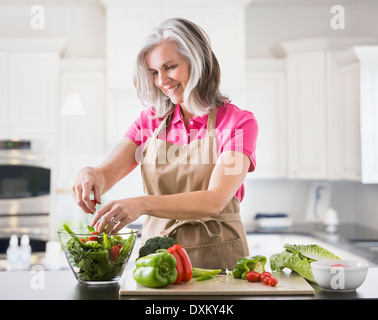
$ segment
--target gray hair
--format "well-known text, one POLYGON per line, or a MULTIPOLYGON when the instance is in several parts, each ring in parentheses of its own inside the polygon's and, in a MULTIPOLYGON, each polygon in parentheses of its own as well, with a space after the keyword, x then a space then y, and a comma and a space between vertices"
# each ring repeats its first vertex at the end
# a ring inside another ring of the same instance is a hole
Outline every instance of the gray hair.
POLYGON ((209 38, 202 28, 190 21, 182 18, 172 18, 164 21, 154 28, 150 34, 145 38, 137 55, 133 73, 133 81, 136 88, 138 97, 145 106, 154 106, 156 113, 155 117, 163 117, 173 111, 176 106, 171 101, 160 89, 155 86, 154 80, 149 71, 146 59, 146 54, 158 44, 165 40, 173 41, 176 44, 178 52, 186 58, 189 64, 190 70, 189 79, 184 92, 184 103, 187 110, 197 115, 202 115, 208 113, 210 109, 224 104, 229 99, 221 94, 219 89, 221 74, 218 61, 212 50, 209 38))

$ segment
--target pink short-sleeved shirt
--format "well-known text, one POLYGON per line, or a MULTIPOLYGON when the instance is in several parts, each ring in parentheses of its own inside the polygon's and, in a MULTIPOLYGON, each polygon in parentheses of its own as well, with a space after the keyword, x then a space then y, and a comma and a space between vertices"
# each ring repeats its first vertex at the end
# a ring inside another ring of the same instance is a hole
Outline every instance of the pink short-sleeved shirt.
MULTIPOLYGON (((243 153, 248 156, 251 161, 249 172, 254 171, 256 164, 256 158, 255 153, 258 130, 257 122, 252 112, 241 109, 231 103, 227 103, 223 106, 218 107, 215 128, 215 135, 217 142, 217 146, 218 158, 223 151, 238 151, 243 153)), ((186 128, 180 112, 180 106, 177 104, 171 122, 164 136, 167 142, 183 145, 195 140, 206 137, 206 132, 208 115, 200 116, 195 117, 189 120, 188 128, 186 128)), ((142 151, 144 144, 158 126, 162 119, 160 118, 150 119, 155 113, 152 107, 141 112, 140 116, 137 118, 127 131, 124 136, 129 138, 137 144, 142 151)), ((243 183, 235 195, 241 202, 244 196, 244 183, 243 183)))

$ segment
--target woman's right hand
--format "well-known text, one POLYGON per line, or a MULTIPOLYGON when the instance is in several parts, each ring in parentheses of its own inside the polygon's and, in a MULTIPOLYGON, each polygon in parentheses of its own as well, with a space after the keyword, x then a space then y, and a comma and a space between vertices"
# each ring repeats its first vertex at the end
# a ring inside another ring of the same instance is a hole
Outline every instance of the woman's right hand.
POLYGON ((74 198, 79 207, 86 213, 90 213, 92 214, 96 211, 95 204, 101 204, 101 191, 103 183, 104 183, 101 172, 98 168, 90 167, 85 167, 78 173, 72 188, 74 198), (94 202, 91 201, 90 196, 93 192, 94 198, 94 202))

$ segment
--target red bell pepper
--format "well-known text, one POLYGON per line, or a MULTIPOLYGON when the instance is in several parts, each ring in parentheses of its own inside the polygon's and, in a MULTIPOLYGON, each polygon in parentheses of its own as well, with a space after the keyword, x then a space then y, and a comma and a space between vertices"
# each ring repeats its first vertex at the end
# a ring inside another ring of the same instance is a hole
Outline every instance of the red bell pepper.
POLYGON ((178 284, 182 282, 187 282, 191 280, 192 278, 193 272, 191 262, 189 257, 186 251, 181 245, 177 244, 176 244, 166 250, 172 254, 175 258, 177 262, 176 268, 177 270, 177 276, 176 280, 173 284, 178 284))

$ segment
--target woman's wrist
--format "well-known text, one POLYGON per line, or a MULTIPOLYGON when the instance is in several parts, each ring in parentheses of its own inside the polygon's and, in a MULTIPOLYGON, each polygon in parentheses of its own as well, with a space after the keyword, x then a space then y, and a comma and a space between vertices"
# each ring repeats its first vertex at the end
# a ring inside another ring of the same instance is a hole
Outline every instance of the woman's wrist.
POLYGON ((106 176, 104 168, 103 168, 99 166, 95 166, 97 167, 92 167, 96 175, 96 180, 101 195, 108 191, 112 186, 108 186, 110 182, 106 181, 106 176))
POLYGON ((140 202, 140 214, 149 215, 161 218, 174 219, 180 219, 201 218, 218 215, 220 211, 219 206, 219 201, 216 196, 213 195, 216 193, 206 190, 190 192, 185 193, 165 195, 149 195, 138 198, 140 202))
POLYGON ((142 196, 134 198, 137 202, 137 206, 139 209, 140 216, 141 215, 153 215, 154 210, 153 209, 153 198, 156 196, 150 195, 145 195, 147 196, 142 196))

